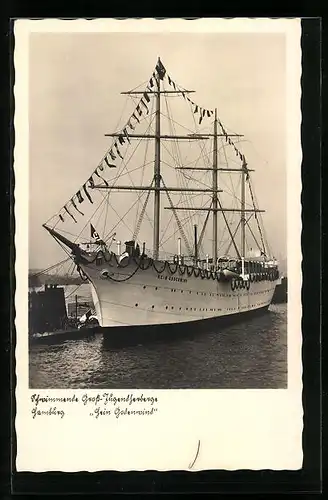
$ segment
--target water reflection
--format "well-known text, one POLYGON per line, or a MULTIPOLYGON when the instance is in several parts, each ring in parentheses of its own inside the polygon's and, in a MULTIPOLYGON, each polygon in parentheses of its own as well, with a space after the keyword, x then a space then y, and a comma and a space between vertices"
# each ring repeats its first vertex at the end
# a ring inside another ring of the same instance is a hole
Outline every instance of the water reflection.
POLYGON ((192 388, 285 388, 287 384, 287 305, 272 306, 272 311, 265 315, 243 324, 234 325, 216 332, 203 333, 191 339, 185 338, 164 342, 113 349, 104 346, 101 335, 89 340, 71 341, 59 346, 45 346, 34 348, 30 354, 30 385, 34 388, 134 388, 142 389, 151 388, 165 389, 192 388))

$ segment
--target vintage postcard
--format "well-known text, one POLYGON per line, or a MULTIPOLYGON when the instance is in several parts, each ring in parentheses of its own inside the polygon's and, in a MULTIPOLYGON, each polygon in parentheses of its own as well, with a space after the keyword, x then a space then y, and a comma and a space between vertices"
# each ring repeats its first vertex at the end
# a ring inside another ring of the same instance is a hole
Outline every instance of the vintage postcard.
POLYGON ((303 461, 302 442, 303 421, 301 345, 301 160, 301 28, 299 19, 212 19, 176 19, 16 20, 14 27, 15 106, 14 129, 16 288, 16 394, 17 471, 54 471, 233 470, 244 469, 300 470, 303 461))

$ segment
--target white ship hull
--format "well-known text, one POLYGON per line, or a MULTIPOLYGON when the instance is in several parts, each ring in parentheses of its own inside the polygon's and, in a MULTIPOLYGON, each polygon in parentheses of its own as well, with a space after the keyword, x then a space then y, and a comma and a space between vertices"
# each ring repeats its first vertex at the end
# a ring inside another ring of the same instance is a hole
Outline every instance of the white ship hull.
MULTIPOLYGON (((219 280, 213 275, 195 277, 194 273, 189 277, 186 268, 178 268, 172 263, 171 269, 167 266, 163 272, 157 272, 152 265, 146 270, 141 270, 133 260, 124 268, 106 263, 99 265, 95 263, 80 265, 83 271, 90 281, 95 308, 100 326, 105 327, 143 326, 173 324, 191 322, 241 314, 266 308, 270 305, 277 281, 264 278, 260 281, 244 283, 242 288, 235 289, 235 280, 219 280)), ((161 271, 164 262, 155 262, 156 269, 161 271)))

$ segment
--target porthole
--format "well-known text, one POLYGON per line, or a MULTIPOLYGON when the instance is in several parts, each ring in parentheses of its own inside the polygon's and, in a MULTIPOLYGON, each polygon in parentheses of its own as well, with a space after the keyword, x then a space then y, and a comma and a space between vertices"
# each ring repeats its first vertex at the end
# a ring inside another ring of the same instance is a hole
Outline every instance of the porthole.
POLYGON ((158 290, 158 287, 155 287, 155 290, 158 290))
POLYGON ((143 289, 146 289, 146 286, 144 284, 143 289))
POLYGON ((168 308, 168 306, 166 306, 166 311, 168 308))
POLYGON ((154 309, 154 305, 152 305, 152 309, 154 309))
POLYGON ((135 307, 138 307, 138 303, 137 304, 136 302, 135 307))
POLYGON ((174 306, 171 306, 172 311, 174 308, 174 306))

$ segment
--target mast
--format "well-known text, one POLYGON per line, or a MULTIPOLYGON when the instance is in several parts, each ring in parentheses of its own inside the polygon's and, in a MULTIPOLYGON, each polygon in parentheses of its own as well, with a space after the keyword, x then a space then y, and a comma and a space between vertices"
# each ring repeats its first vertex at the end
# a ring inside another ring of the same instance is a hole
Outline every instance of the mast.
POLYGON ((240 221, 241 225, 241 250, 242 270, 242 274, 244 274, 244 269, 245 247, 245 223, 246 225, 245 216, 245 189, 246 173, 246 169, 245 160, 243 160, 242 170, 241 175, 241 217, 240 221))
POLYGON ((198 241, 197 230, 197 226, 195 223, 194 228, 194 254, 195 264, 197 264, 198 256, 198 241))
POLYGON ((213 217, 213 250, 212 254, 213 260, 213 264, 216 263, 217 255, 217 218, 218 198, 217 194, 218 184, 218 173, 217 166, 218 168, 217 134, 217 108, 215 108, 214 130, 213 153, 213 165, 212 186, 213 190, 212 197, 213 217))
MULTIPOLYGON (((158 74, 156 76, 156 84, 157 88, 156 97, 156 111, 155 134, 155 150, 154 173, 154 219, 153 242, 153 256, 154 260, 158 259, 159 251, 159 237, 160 215, 160 185, 161 181, 160 160, 160 124, 161 126, 160 117, 160 78, 158 74)), ((158 64, 160 64, 160 58, 158 58, 158 64)))

